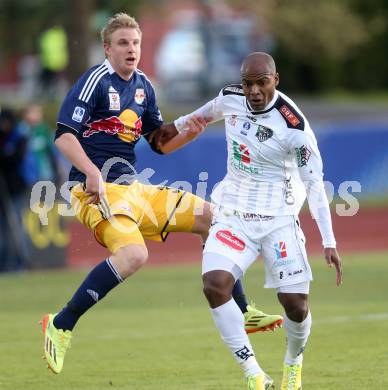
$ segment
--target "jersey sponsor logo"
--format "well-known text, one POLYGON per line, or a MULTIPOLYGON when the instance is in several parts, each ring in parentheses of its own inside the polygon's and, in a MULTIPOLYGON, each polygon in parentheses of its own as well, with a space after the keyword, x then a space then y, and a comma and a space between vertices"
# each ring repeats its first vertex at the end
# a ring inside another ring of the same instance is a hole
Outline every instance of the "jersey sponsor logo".
POLYGON ((233 147, 234 157, 235 159, 244 163, 250 163, 250 154, 247 146, 243 144, 239 144, 235 141, 233 141, 233 147))
POLYGON ((296 127, 300 122, 299 120, 286 105, 284 105, 280 107, 280 111, 281 113, 292 126, 296 127))
POLYGON ((243 217, 244 221, 250 222, 265 221, 273 220, 275 218, 274 216, 270 216, 252 213, 243 213, 243 217))
POLYGON ((234 127, 235 127, 235 126, 237 122, 236 117, 237 119, 237 115, 231 115, 231 116, 228 120, 228 124, 234 127))
POLYGON ((72 120, 76 122, 81 123, 84 115, 85 113, 85 109, 81 107, 77 106, 76 106, 73 113, 72 118, 72 120))
POLYGON ((257 118, 256 118, 253 116, 247 115, 247 118, 254 122, 257 122, 257 118))
POLYGON ((109 135, 117 135, 122 141, 127 142, 133 142, 140 138, 141 134, 142 126, 142 121, 133 110, 126 109, 118 116, 114 116, 107 118, 105 118, 88 123, 88 130, 84 131, 83 137, 89 137, 97 133, 103 132, 109 135))
POLYGON ((285 192, 284 193, 285 201, 287 205, 292 205, 295 203, 295 199, 293 193, 293 186, 291 181, 291 177, 287 177, 284 183, 285 192))
POLYGON ((295 276, 303 273, 303 270, 301 269, 292 271, 288 271, 288 270, 284 268, 281 268, 274 272, 275 275, 278 274, 280 280, 288 279, 290 277, 295 277, 295 276))
POLYGON ((307 146, 303 145, 301 147, 297 148, 295 148, 296 156, 298 167, 301 167, 306 166, 311 155, 311 151, 309 150, 307 146))
POLYGON ((246 245, 243 240, 232 234, 230 231, 226 230, 221 230, 216 233, 216 238, 221 242, 227 246, 233 249, 238 251, 242 251, 245 249, 246 245))
POLYGON ((135 97, 134 98, 136 103, 140 105, 141 104, 142 104, 145 98, 145 94, 144 89, 136 89, 135 93, 135 97))
POLYGON ((280 258, 275 261, 273 267, 275 268, 283 267, 281 268, 283 268, 295 263, 297 261, 294 259, 287 259, 283 260, 280 258))
POLYGON ((274 246, 275 251, 277 258, 278 259, 285 258, 287 257, 286 244, 285 242, 281 241, 282 242, 275 243, 274 246))
POLYGON ((260 141, 258 142, 263 142, 267 140, 273 136, 273 130, 269 128, 262 125, 259 125, 255 137, 260 141))
POLYGON ((234 141, 233 142, 233 155, 234 159, 232 160, 232 164, 235 168, 245 172, 256 174, 258 174, 258 168, 250 166, 251 161, 250 154, 247 146, 243 144, 239 144, 238 142, 234 141))
POLYGON ((109 110, 118 111, 120 111, 120 97, 118 93, 111 87, 110 86, 108 96, 109 94, 109 110))
POLYGON ((245 123, 244 121, 243 128, 243 129, 248 130, 250 129, 251 125, 250 123, 246 121, 245 123))

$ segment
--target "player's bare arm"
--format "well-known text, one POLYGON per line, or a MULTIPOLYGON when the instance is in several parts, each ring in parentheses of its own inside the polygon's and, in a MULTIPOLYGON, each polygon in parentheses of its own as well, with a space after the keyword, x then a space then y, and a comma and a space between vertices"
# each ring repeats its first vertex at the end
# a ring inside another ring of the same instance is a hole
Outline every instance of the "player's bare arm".
POLYGON ((103 195, 104 191, 103 183, 100 171, 94 163, 89 159, 81 145, 73 133, 64 133, 55 140, 55 144, 65 157, 78 169, 86 175, 86 191, 90 196, 89 203, 98 203, 101 196, 103 195))
POLYGON ((222 119, 222 113, 217 108, 217 98, 216 98, 202 106, 190 114, 180 117, 176 120, 175 120, 173 125, 177 134, 166 142, 161 142, 157 144, 160 151, 164 153, 169 153, 178 149, 199 136, 210 123, 215 122, 222 119))
POLYGON ((186 121, 186 130, 179 132, 174 124, 169 124, 163 125, 158 129, 154 133, 151 137, 152 141, 162 153, 167 154, 172 152, 180 148, 200 135, 206 127, 208 123, 203 117, 193 116, 186 121))

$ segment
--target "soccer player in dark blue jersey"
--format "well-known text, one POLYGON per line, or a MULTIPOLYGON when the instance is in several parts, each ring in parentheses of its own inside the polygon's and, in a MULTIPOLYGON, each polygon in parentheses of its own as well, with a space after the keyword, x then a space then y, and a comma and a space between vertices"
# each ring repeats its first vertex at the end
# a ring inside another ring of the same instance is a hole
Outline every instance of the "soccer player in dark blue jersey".
MULTIPOLYGON (((170 152, 182 146, 198 135, 207 125, 202 118, 191 118, 187 132, 179 134, 173 124, 164 124, 156 102, 154 90, 151 83, 144 73, 137 69, 140 58, 141 32, 137 22, 130 16, 120 13, 111 18, 102 31, 102 37, 106 59, 101 65, 92 68, 82 75, 66 96, 59 113, 55 144, 73 165, 70 174, 71 188, 71 202, 79 220, 93 232, 97 241, 108 248, 112 255, 94 268, 85 279, 66 306, 57 314, 46 314, 42 320, 42 327, 45 338, 45 356, 50 368, 56 373, 61 372, 65 354, 69 344, 73 328, 80 317, 111 290, 135 272, 146 262, 148 254, 144 238, 160 241, 164 241, 169 232, 190 232, 199 234, 206 240, 212 215, 210 203, 190 193, 172 188, 146 185, 136 181, 134 166, 136 161, 134 147, 142 135, 157 153, 170 152), (174 149, 164 149, 164 144, 175 137, 174 149)), ((258 317, 252 321, 258 330, 267 329, 279 316, 260 315, 259 311, 252 309, 248 315, 258 317)), ((243 311, 248 311, 240 282, 236 286, 235 295, 243 311)))

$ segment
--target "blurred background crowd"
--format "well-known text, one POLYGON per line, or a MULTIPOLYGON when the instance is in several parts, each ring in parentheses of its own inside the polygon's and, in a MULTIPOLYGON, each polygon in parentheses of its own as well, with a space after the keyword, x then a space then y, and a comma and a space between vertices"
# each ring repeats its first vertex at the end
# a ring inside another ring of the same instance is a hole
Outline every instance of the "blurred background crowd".
MULTIPOLYGON (((84 254, 71 237, 71 226, 53 207, 48 226, 39 226, 39 220, 30 209, 30 190, 38 180, 49 180, 60 186, 66 178, 69 166, 58 154, 52 142, 58 108, 69 87, 89 67, 103 61, 104 55, 99 36, 100 30, 112 13, 124 11, 136 17, 143 31, 141 68, 153 81, 164 118, 168 121, 193 109, 215 95, 226 84, 239 82, 239 70, 242 59, 251 51, 266 51, 275 58, 280 74, 280 89, 293 97, 308 117, 317 133, 326 168, 326 178, 334 184, 335 192, 344 181, 359 181, 362 191, 356 196, 385 208, 388 190, 388 45, 388 0, 246 0, 32 0, 1 0, 0 9, 0 271, 20 270, 45 266, 61 266, 84 254)), ((140 169, 154 168, 156 185, 166 179, 169 183, 186 180, 195 185, 201 172, 208 172, 208 193, 224 173, 225 145, 222 136, 222 125, 215 126, 196 143, 172 157, 160 159, 141 144, 140 169), (177 168, 176 158, 183 162, 177 168)))

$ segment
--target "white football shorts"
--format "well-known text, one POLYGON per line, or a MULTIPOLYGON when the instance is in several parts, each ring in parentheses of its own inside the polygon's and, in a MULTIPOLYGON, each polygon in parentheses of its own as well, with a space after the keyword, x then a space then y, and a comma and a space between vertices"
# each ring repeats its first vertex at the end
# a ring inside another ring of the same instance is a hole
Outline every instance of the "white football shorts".
POLYGON ((256 259, 262 253, 265 266, 265 288, 277 288, 312 281, 312 273, 307 257, 305 246, 305 238, 296 216, 265 216, 257 214, 238 212, 220 207, 215 210, 212 224, 204 250, 204 257, 202 267, 202 273, 220 269, 232 272, 235 278, 239 277, 238 272, 229 270, 232 264, 237 265, 242 275, 256 259), (223 259, 225 259, 225 264, 222 264, 223 259))

